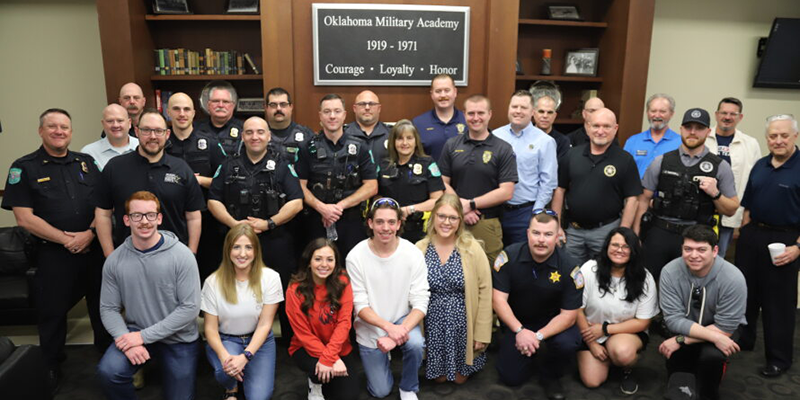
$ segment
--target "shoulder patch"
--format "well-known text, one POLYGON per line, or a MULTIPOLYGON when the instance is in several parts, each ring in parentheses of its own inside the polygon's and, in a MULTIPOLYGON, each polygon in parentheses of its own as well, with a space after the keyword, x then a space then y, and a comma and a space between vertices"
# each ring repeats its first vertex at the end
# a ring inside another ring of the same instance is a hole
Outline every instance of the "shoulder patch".
POLYGON ((440 177, 441 175, 440 169, 436 163, 437 162, 432 162, 428 167, 428 168, 430 172, 433 177, 440 177))
POLYGON ((288 164, 287 166, 292 176, 294 176, 296 179, 298 176, 296 172, 293 164, 288 164))
POLYGON ((22 173, 22 169, 18 168, 11 168, 9 171, 8 179, 8 183, 12 185, 20 182, 22 173))
POLYGON ((580 266, 576 266, 572 271, 570 275, 575 285, 576 289, 581 289, 584 287, 585 283, 584 278, 581 271, 580 270, 580 266))
POLYGON ((505 251, 501 251, 496 257, 493 267, 495 271, 499 272, 502 267, 508 262, 508 257, 506 252, 505 251))

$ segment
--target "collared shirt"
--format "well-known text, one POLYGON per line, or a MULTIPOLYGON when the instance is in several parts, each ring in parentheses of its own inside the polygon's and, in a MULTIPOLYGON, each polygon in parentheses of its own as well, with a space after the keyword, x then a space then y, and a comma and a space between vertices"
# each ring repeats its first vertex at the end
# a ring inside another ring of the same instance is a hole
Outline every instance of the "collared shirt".
POLYGON ((116 221, 114 232, 115 245, 119 245, 131 232, 124 224, 125 202, 134 192, 145 190, 154 193, 159 199, 163 216, 162 229, 172 231, 184 244, 188 242, 188 230, 185 213, 193 211, 201 211, 206 208, 205 201, 194 173, 185 161, 165 153, 159 161, 151 163, 137 151, 113 158, 106 166, 102 174, 102 178, 95 191, 95 206, 107 210, 113 209, 116 221))
MULTIPOLYGON (((754 138, 736 129, 729 147, 730 162, 737 194, 741 200, 748 182, 751 171, 756 162, 762 157, 759 142, 754 138)), ((726 227, 735 228, 741 226, 744 208, 741 205, 733 216, 722 216, 722 226, 726 227)), ((717 141, 716 127, 713 127, 705 143, 710 152, 718 154, 719 148, 717 141)))
POLYGON ((388 151, 388 140, 390 129, 387 125, 382 122, 377 122, 372 131, 368 136, 355 121, 345 127, 345 132, 353 136, 362 138, 366 143, 371 152, 375 164, 380 165, 383 160, 387 157, 388 151))
POLYGON ((537 329, 547 324, 551 319, 559 314, 561 309, 572 310, 580 308, 582 303, 583 280, 578 263, 562 248, 556 247, 548 259, 541 263, 536 262, 532 256, 527 242, 520 242, 508 246, 497 258, 493 267, 492 278, 493 288, 508 295, 508 303, 516 318, 529 329, 537 329))
POLYGON ((649 165, 657 156, 679 148, 682 142, 679 134, 667 127, 667 130, 658 142, 653 141, 652 133, 650 129, 629 137, 625 143, 624 150, 632 155, 636 163, 639 173, 640 179, 643 177, 646 170, 649 165))
MULTIPOLYGON (((723 160, 720 164, 716 176, 718 189, 721 191, 723 196, 731 198, 737 195, 735 188, 734 179, 730 165, 723 160)), ((663 155, 656 157, 647 169, 642 181, 642 186, 646 189, 655 192, 658 184, 663 155)), ((684 166, 689 167, 696 165, 705 155, 709 153, 709 149, 705 146, 702 152, 697 155, 692 156, 685 152, 683 148, 679 147, 678 151, 680 155, 680 159, 684 166)))
POLYGON ((243 131, 243 121, 233 117, 221 127, 217 127, 211 122, 210 118, 199 122, 195 121, 193 125, 195 131, 204 133, 216 137, 225 152, 226 156, 236 154, 240 151, 241 145, 241 138, 243 131))
POLYGON ((540 129, 530 123, 518 133, 514 132, 510 124, 494 130, 493 134, 511 145, 516 156, 519 182, 515 186, 513 198, 507 203, 514 205, 522 204, 528 202, 535 202, 534 208, 544 208, 550 201, 557 184, 557 157, 555 140, 540 129))
POLYGON ((800 228, 800 158, 797 146, 793 155, 783 164, 776 169, 772 164, 772 154, 762 158, 753 166, 741 203, 743 207, 750 211, 750 216, 752 220, 776 226, 783 226, 800 228))
POLYGON ((289 125, 283 129, 275 129, 270 126, 271 137, 269 146, 279 153, 288 163, 293 164, 297 161, 298 153, 300 148, 306 141, 310 140, 315 136, 315 132, 303 125, 298 124, 292 120, 289 125))
POLYGON ((125 154, 135 150, 139 143, 138 139, 135 137, 130 137, 127 145, 122 147, 116 147, 112 146, 107 138, 103 138, 87 145, 82 148, 81 152, 91 155, 94 159, 100 171, 102 170, 109 160, 117 156, 125 154))
POLYGON ((555 140, 556 144, 557 155, 557 159, 560 160, 564 157, 572 146, 572 145, 568 137, 559 131, 553 128, 549 134, 549 136, 555 140))
MULTIPOLYGON (((498 188, 501 183, 518 181, 516 157, 511 145, 490 133, 485 140, 473 140, 467 133, 450 139, 443 148, 439 163, 442 175, 450 178, 450 184, 461 198, 471 199, 482 195, 498 188)), ((480 210, 483 212, 496 209, 498 206, 480 210)))
POLYGON ((463 113, 455 107, 454 112, 450 120, 446 123, 440 120, 434 109, 424 113, 414 118, 413 123, 419 132, 423 147, 426 154, 431 156, 435 161, 439 162, 443 148, 448 139, 458 135, 466 134, 467 130, 466 121, 463 113))

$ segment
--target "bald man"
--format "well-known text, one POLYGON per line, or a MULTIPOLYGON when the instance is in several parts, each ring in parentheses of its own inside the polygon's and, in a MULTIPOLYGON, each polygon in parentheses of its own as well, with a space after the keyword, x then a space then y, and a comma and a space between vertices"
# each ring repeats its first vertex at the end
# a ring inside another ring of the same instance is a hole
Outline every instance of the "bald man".
POLYGON ((98 167, 101 171, 109 160, 115 157, 135 150, 139 143, 137 137, 132 137, 128 134, 131 129, 131 121, 125 108, 117 104, 111 104, 104 108, 101 123, 103 127, 103 137, 99 140, 82 147, 81 152, 91 155, 95 160, 98 167))
POLYGON ((602 108, 589 115, 588 128, 589 142, 572 148, 560 162, 558 171, 559 179, 558 187, 553 196, 552 207, 560 216, 565 207, 570 211, 566 219, 566 251, 581 264, 598 254, 608 233, 618 226, 631 227, 636 214, 637 198, 642 192, 637 166, 632 156, 620 147, 613 145, 618 128, 615 114, 610 109, 602 108))
MULTIPOLYGON (((144 109, 146 103, 146 99, 141 88, 138 84, 131 82, 122 85, 119 93, 118 102, 127 112, 128 116, 131 120, 131 125, 128 132, 129 136, 136 137, 134 127, 137 126, 139 117, 144 109)), ((104 130, 101 134, 101 138, 105 137, 106 134, 104 130)))
MULTIPOLYGON (((587 133, 589 117, 596 111, 605 107, 604 101, 597 97, 593 97, 585 102, 582 112, 582 117, 584 120, 584 124, 579 128, 567 135, 568 136, 573 147, 590 141, 587 133)), ((612 145, 618 146, 618 141, 615 137, 612 145)))
POLYGON ((380 117, 381 107, 380 101, 377 95, 368 89, 358 94, 353 105, 353 109, 355 117, 355 121, 347 125, 345 129, 346 134, 362 138, 366 143, 371 152, 375 164, 379 164, 387 155, 389 128, 387 125, 379 121, 380 117))

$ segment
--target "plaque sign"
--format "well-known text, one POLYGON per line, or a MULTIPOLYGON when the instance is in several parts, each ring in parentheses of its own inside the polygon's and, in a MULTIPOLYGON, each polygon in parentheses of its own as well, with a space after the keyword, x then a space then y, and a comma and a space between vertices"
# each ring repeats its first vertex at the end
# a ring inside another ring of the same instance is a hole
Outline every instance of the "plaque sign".
POLYGON ((434 76, 445 73, 452 76, 457 86, 467 86, 468 80, 470 7, 459 6, 405 5, 390 4, 343 4, 313 3, 312 8, 314 68, 314 84, 318 86, 428 86, 434 76))

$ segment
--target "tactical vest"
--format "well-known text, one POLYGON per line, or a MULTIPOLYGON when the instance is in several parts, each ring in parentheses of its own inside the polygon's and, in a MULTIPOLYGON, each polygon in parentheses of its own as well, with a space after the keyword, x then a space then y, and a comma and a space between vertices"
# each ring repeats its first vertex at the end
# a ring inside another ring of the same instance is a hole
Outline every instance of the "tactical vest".
POLYGON ((308 186, 316 198, 328 204, 336 203, 353 194, 362 184, 361 174, 358 161, 360 152, 364 151, 366 144, 362 139, 345 134, 340 140, 344 140, 344 145, 337 152, 325 141, 322 133, 314 136, 309 143, 309 151, 311 155, 311 169, 308 182, 308 186))
POLYGON ((698 163, 690 167, 686 167, 681 161, 679 151, 675 150, 663 155, 659 180, 653 200, 653 209, 656 215, 692 221, 708 225, 714 225, 715 206, 710 196, 700 189, 697 177, 703 176, 708 177, 715 177, 722 159, 711 153, 706 154, 698 163))
POLYGON ((198 173, 202 176, 212 176, 214 172, 211 165, 211 146, 218 146, 217 142, 201 135, 200 133, 193 133, 188 139, 190 142, 180 149, 170 141, 166 148, 167 153, 182 159, 190 166, 194 173, 198 173))
POLYGON ((274 134, 273 133, 272 138, 270 141, 270 145, 274 146, 274 150, 280 153, 280 154, 286 162, 292 164, 296 163, 300 146, 306 141, 311 140, 313 133, 306 132, 300 125, 295 124, 295 125, 291 131, 286 137, 282 138, 274 134))
POLYGON ((224 199, 228 211, 235 220, 242 220, 249 216, 264 219, 270 218, 279 212, 280 208, 286 203, 286 194, 282 192, 281 186, 277 180, 277 173, 279 154, 272 152, 268 152, 259 164, 258 168, 251 172, 244 166, 248 161, 245 155, 235 156, 226 166, 224 173, 224 199))

